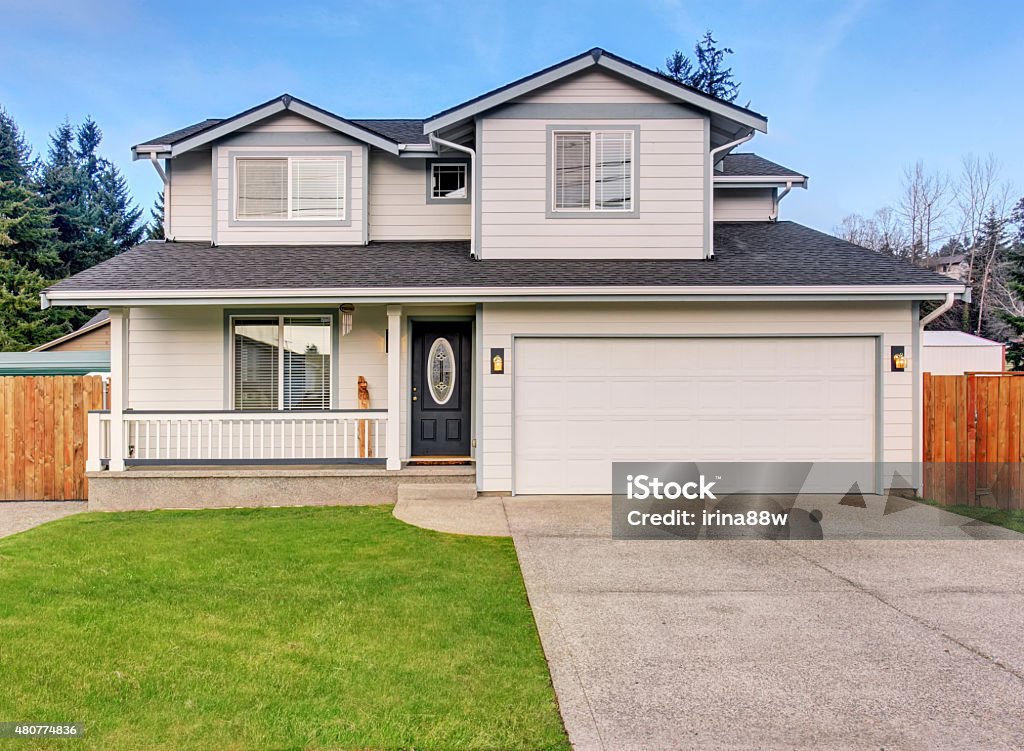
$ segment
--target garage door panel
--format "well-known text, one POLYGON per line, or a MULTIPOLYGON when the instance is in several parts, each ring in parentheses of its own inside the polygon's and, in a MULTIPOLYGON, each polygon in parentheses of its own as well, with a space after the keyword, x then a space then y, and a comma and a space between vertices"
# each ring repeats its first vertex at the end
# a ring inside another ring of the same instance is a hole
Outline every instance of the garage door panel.
POLYGON ((876 350, 873 338, 831 338, 612 338, 518 339, 515 351, 515 487, 519 493, 609 493, 612 460, 746 461, 871 461, 874 457, 876 350))

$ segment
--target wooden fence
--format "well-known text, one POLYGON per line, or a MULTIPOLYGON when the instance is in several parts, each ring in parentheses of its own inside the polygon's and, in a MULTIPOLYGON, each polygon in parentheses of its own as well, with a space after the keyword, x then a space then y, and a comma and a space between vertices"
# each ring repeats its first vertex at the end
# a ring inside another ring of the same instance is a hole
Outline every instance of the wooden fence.
POLYGON ((0 379, 0 500, 74 500, 87 498, 87 482, 85 474, 87 412, 103 408, 103 380, 97 376, 7 376, 0 379))
POLYGON ((924 373, 923 413, 924 496, 946 504, 966 504, 1012 509, 1024 508, 1024 480, 1021 469, 1024 464, 1024 433, 1021 422, 1024 415, 1024 373, 975 373, 962 375, 936 376, 924 373))

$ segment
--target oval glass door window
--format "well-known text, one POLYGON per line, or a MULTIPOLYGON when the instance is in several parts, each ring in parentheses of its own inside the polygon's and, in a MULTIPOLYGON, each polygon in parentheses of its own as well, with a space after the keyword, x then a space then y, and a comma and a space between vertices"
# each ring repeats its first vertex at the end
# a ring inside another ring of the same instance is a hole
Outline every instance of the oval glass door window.
POLYGON ((446 338, 440 337, 434 341, 429 351, 427 360, 429 369, 428 388, 433 399, 439 406, 447 403, 453 394, 456 372, 454 351, 450 343, 446 338))

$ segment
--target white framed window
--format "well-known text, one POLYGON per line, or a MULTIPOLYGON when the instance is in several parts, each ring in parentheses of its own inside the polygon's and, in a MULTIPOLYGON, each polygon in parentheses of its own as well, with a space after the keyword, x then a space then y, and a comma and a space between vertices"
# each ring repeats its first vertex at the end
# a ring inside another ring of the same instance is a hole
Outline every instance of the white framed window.
POLYGON ((329 410, 331 406, 332 356, 332 316, 255 316, 231 316, 231 374, 233 409, 243 411, 329 410))
POLYGON ((581 129, 577 130, 554 130, 551 134, 552 173, 551 208, 553 212, 632 212, 634 208, 635 167, 634 162, 634 130, 581 129))
POLYGON ((468 199, 468 162, 454 162, 434 161, 429 163, 428 186, 428 198, 432 201, 464 201, 468 199))
POLYGON ((346 179, 347 161, 345 157, 304 156, 258 157, 235 158, 235 219, 241 221, 346 220, 346 179))

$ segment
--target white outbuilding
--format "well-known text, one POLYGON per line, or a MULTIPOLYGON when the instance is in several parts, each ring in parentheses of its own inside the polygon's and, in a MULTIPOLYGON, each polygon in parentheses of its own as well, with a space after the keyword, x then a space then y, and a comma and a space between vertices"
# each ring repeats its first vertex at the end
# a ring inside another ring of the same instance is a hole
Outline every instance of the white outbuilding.
POLYGON ((1005 347, 1000 343, 959 331, 924 331, 921 350, 921 370, 936 375, 957 375, 969 372, 999 372, 1005 369, 1005 347))

